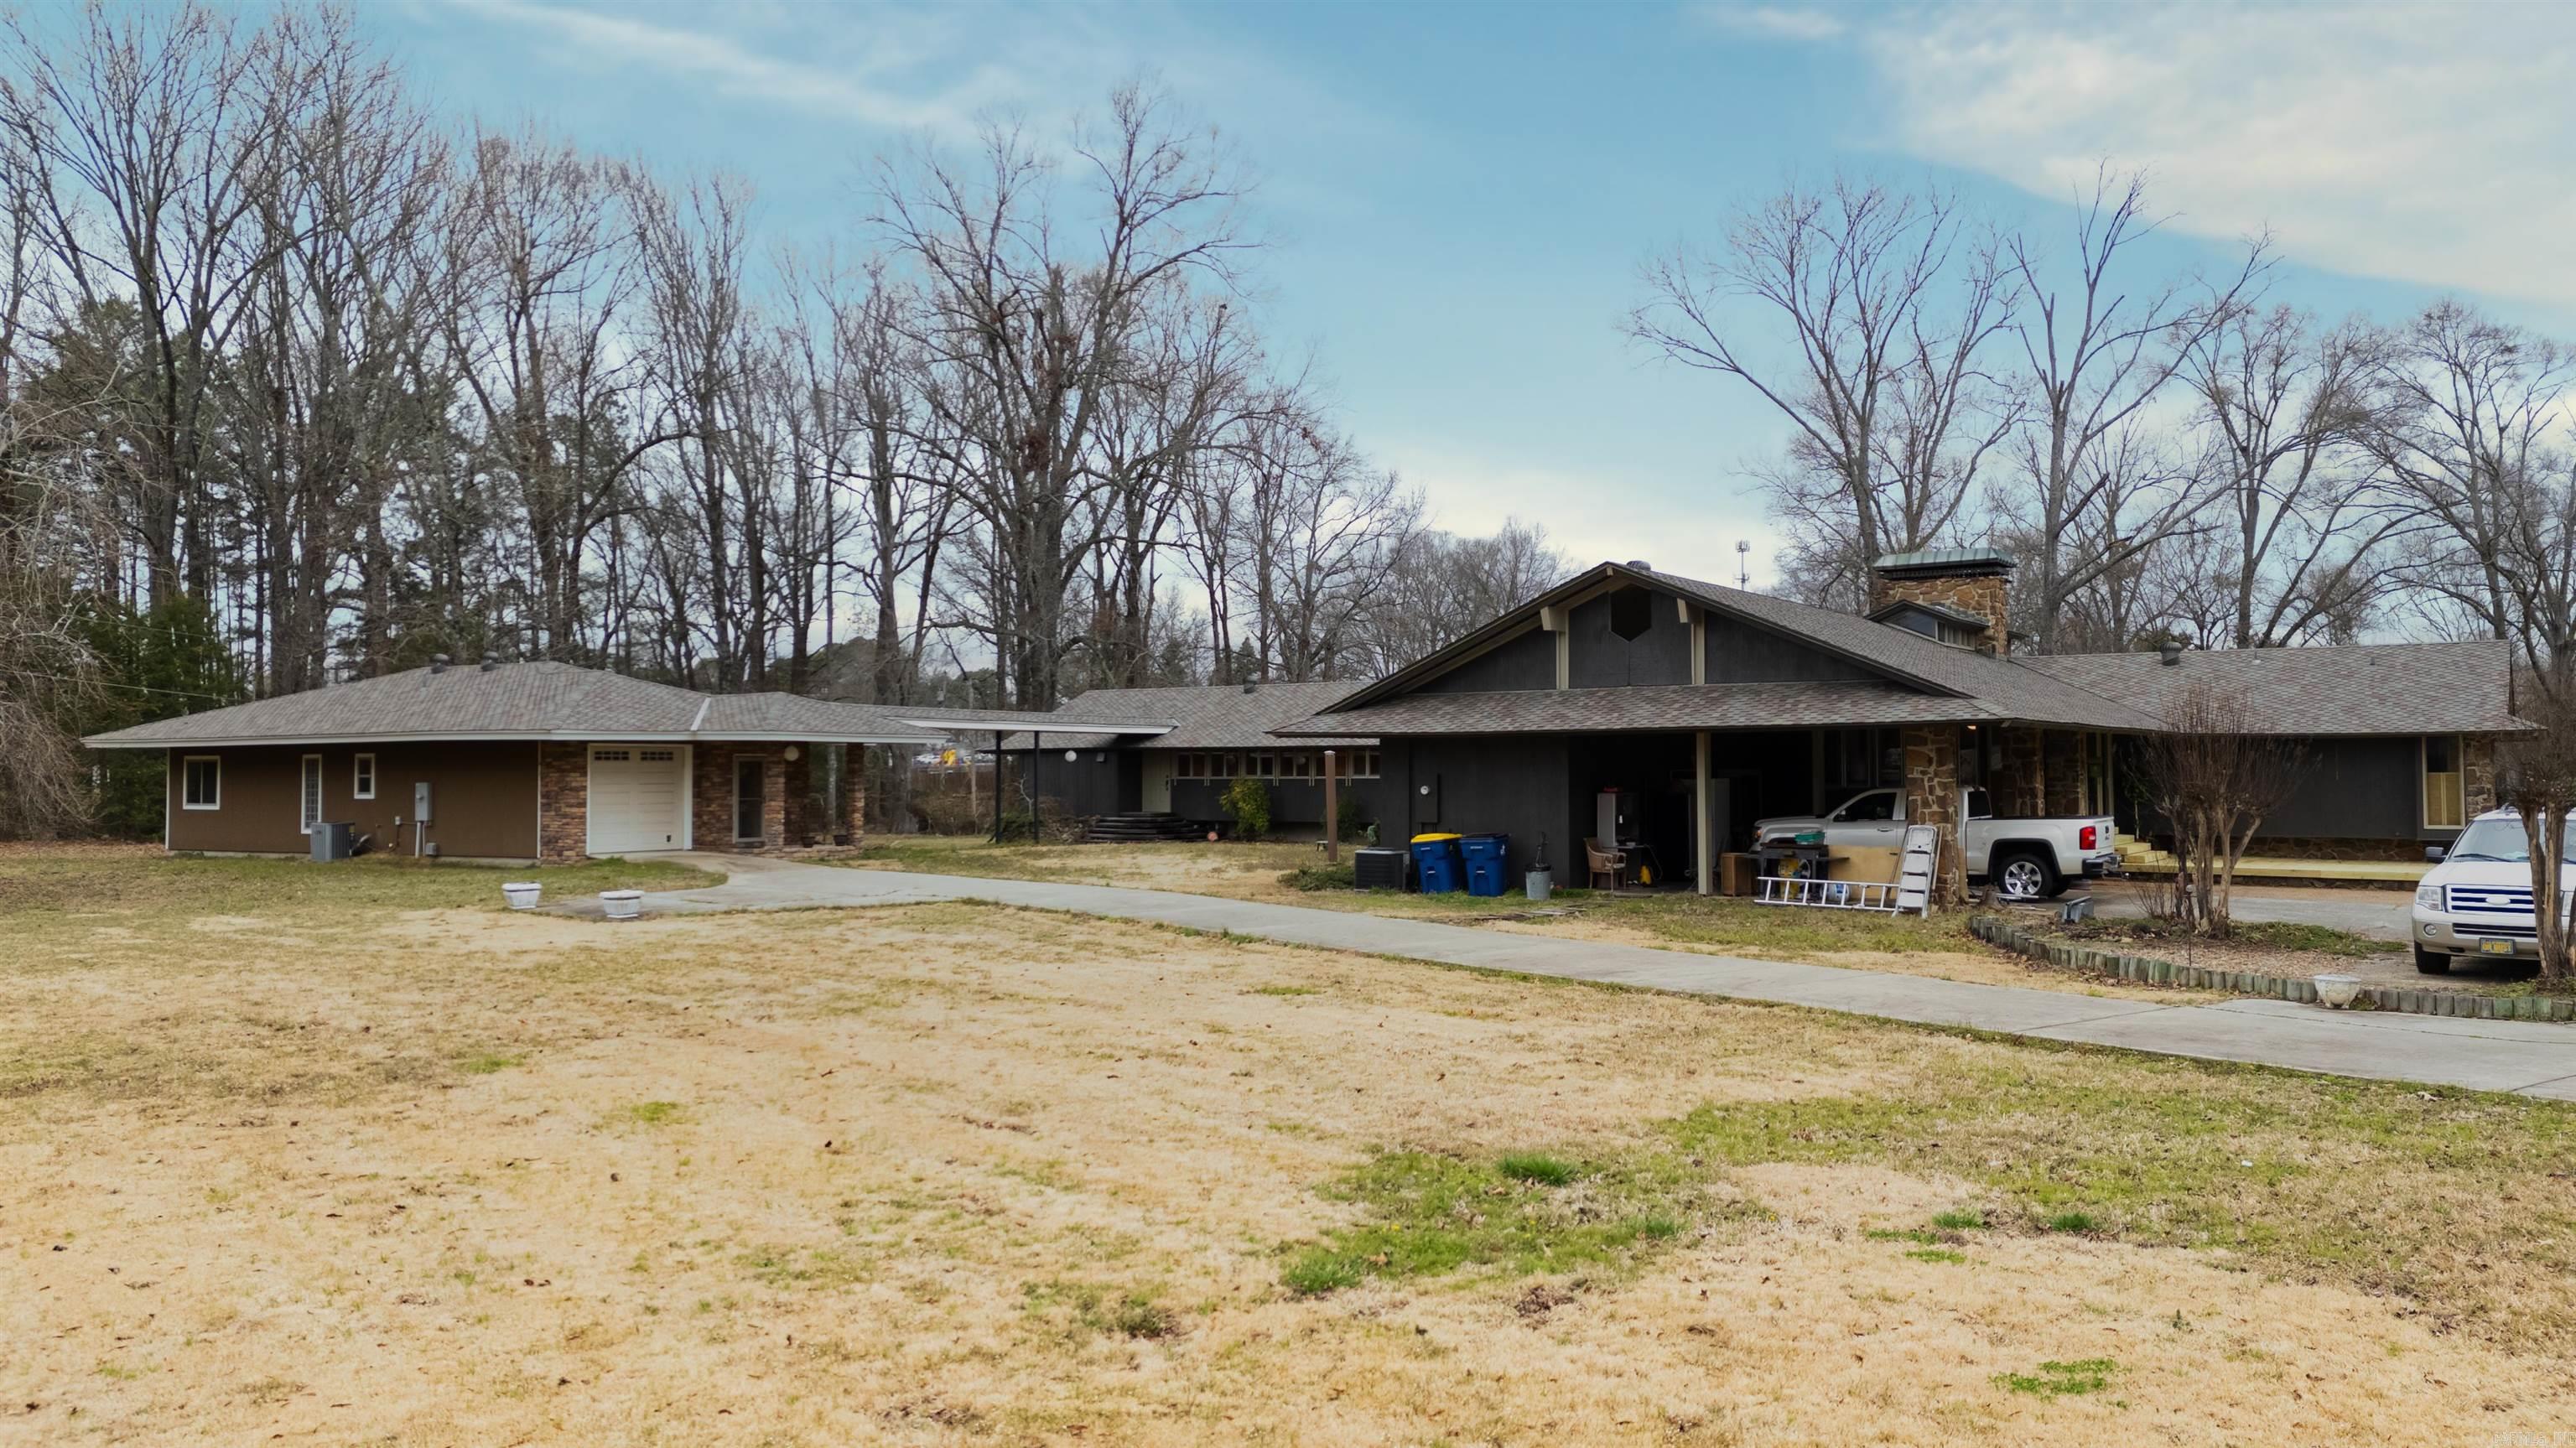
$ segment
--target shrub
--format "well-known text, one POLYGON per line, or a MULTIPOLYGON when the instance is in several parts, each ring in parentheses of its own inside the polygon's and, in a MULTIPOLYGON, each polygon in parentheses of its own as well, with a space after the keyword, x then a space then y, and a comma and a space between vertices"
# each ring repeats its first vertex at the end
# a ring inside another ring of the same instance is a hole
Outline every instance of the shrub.
POLYGON ((1357 889, 1355 867, 1352 863, 1300 866, 1281 877, 1292 888, 1304 891, 1349 890, 1357 889))
POLYGON ((1258 778, 1240 777, 1231 782, 1220 799, 1220 808, 1234 822, 1236 836, 1245 839, 1259 839, 1269 832, 1271 824, 1271 802, 1268 786, 1258 778))
POLYGON ((1359 840, 1365 836, 1369 823, 1363 816, 1363 806, 1358 796, 1346 790, 1338 795, 1335 825, 1338 837, 1345 841, 1359 840))

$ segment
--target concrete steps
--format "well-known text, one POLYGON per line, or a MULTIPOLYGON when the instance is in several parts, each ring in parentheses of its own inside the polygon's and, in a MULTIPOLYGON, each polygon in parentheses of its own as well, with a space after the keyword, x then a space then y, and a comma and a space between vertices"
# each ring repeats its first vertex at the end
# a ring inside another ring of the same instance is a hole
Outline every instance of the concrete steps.
MULTIPOLYGON (((2336 860, 2247 855, 2239 864, 2237 876, 2240 880, 2324 880, 2407 886, 2419 883, 2430 866, 2422 861, 2336 860)), ((2173 855, 2144 840, 2122 834, 2115 837, 2114 845, 2126 873, 2148 875, 2172 874, 2180 863, 2173 855)))
POLYGON ((1135 812, 1097 817, 1087 827, 1084 838, 1086 843, 1129 843, 1163 841, 1183 841, 1200 838, 1201 831, 1190 822, 1172 814, 1135 812))

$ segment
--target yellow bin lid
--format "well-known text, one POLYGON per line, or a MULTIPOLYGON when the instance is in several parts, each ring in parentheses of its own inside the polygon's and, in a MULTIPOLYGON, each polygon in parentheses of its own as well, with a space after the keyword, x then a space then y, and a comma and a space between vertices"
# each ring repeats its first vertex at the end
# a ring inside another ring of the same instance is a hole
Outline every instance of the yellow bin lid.
POLYGON ((1451 833, 1421 833, 1410 837, 1413 843, 1457 840, 1462 838, 1461 834, 1451 833))

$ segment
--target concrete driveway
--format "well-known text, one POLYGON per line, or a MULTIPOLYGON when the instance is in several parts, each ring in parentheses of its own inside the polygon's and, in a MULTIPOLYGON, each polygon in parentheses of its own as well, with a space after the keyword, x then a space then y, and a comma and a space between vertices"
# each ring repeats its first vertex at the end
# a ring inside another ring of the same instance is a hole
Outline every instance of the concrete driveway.
MULTIPOLYGON (((2232 894, 2233 915, 2237 920, 2289 923, 2322 926, 2366 938, 2398 942, 2410 940, 2412 890, 2239 886, 2232 894)), ((2115 881, 2093 887, 2097 915, 2113 918, 2139 918, 2146 914, 2135 891, 2115 881)))
POLYGON ((2285 1001, 2252 999, 2181 1005, 1615 944, 1519 935, 1435 922, 1141 889, 840 868, 752 857, 678 856, 729 876, 721 885, 645 895, 646 914, 876 906, 942 900, 975 900, 1236 933, 1291 944, 1405 957, 1465 966, 1835 1010, 1902 1021, 2351 1076, 2424 1082, 2576 1100, 2576 1028, 2559 1024, 2334 1011, 2285 1001))

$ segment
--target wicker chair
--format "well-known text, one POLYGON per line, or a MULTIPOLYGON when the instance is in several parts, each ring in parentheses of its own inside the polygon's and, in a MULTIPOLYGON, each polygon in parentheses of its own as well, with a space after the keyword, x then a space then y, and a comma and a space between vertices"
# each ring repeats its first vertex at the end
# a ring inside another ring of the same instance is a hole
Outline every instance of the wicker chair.
POLYGON ((1588 837, 1583 842, 1587 868, 1587 885, 1592 888, 1619 889, 1624 883, 1627 864, 1625 851, 1606 845, 1599 838, 1588 837), (1606 876, 1608 883, 1606 887, 1602 883, 1606 876))

